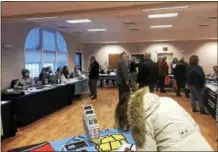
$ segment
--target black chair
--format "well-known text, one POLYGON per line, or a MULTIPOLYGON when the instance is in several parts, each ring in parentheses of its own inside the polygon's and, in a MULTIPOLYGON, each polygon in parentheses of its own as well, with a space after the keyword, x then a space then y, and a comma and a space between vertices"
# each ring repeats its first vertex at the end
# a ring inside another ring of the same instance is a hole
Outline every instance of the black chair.
POLYGON ((13 88, 14 88, 15 85, 19 79, 15 79, 11 81, 10 87, 13 88))

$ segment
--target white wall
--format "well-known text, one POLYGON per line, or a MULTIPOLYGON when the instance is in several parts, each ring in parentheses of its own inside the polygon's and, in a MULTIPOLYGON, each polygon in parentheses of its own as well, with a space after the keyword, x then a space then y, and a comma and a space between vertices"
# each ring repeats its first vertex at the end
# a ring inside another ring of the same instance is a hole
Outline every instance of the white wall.
MULTIPOLYGON (((168 47, 168 49, 167 53, 173 53, 174 57, 180 58, 184 56, 186 60, 187 61, 188 61, 190 56, 195 54, 199 56, 200 61, 200 65, 204 68, 205 72, 212 72, 212 66, 217 65, 217 41, 215 40, 207 41, 209 40, 201 40, 197 41, 184 41, 166 42, 140 43, 118 44, 101 44, 97 45, 101 48, 94 50, 93 52, 88 44, 84 44, 83 48, 84 52, 85 61, 88 61, 89 56, 95 56, 100 65, 104 68, 105 68, 108 63, 108 55, 113 53, 118 54, 122 52, 126 52, 127 53, 131 56, 131 54, 143 54, 146 52, 151 52, 152 56, 152 58, 155 62, 157 59, 157 53, 166 53, 166 51, 163 51, 163 47, 168 47)), ((86 69, 88 66, 89 62, 86 62, 85 65, 86 69)))
MULTIPOLYGON (((18 23, 14 24, 10 23, 5 23, 1 25, 2 27, 2 37, 1 35, 2 40, 2 44, 8 44, 12 45, 12 49, 7 49, 1 48, 1 60, 2 65, 1 69, 2 71, 1 76, 2 80, 1 85, 2 88, 8 87, 10 84, 11 80, 22 77, 21 76, 21 69, 25 68, 24 53, 24 46, 26 37, 28 33, 31 29, 32 28, 36 26, 35 24, 27 23, 18 23)), ((78 47, 82 52, 82 45, 73 37, 70 34, 66 33, 62 33, 67 45, 68 53, 68 62, 69 70, 71 70, 74 64, 74 53, 77 49, 78 47)))

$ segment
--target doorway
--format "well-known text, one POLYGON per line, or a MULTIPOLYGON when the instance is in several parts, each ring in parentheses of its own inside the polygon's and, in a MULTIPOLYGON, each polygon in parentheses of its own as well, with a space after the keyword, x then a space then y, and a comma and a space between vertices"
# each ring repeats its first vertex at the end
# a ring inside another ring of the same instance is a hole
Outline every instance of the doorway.
POLYGON ((80 71, 82 71, 82 53, 78 52, 75 52, 75 56, 74 60, 75 64, 80 71))
POLYGON ((157 60, 160 58, 167 57, 167 61, 166 61, 169 67, 169 71, 171 74, 171 70, 170 66, 173 60, 173 53, 157 53, 157 60))

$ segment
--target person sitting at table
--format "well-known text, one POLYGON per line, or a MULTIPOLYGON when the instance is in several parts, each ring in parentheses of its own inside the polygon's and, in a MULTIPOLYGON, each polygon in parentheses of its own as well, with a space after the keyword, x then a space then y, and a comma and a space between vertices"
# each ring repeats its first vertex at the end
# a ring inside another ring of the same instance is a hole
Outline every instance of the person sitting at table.
POLYGON ((213 71, 215 72, 211 75, 210 76, 209 78, 212 79, 216 79, 218 74, 218 66, 213 66, 213 71))
POLYGON ((149 93, 149 89, 150 88, 146 87, 139 90, 130 96, 123 102, 123 106, 120 104, 116 111, 123 111, 119 113, 118 112, 115 118, 116 122, 118 122, 118 126, 128 126, 136 145, 136 151, 193 151, 213 151, 212 147, 208 143, 201 133, 199 127, 194 120, 186 110, 179 105, 176 101, 171 98, 165 97, 160 97, 155 94, 149 93), (119 117, 120 114, 123 117, 119 117))
POLYGON ((39 76, 39 79, 38 80, 42 82, 43 86, 44 85, 49 83, 49 76, 46 71, 47 71, 46 67, 44 67, 44 69, 43 67, 39 76))
MULTIPOLYGON (((109 73, 114 72, 114 70, 113 70, 111 65, 110 64, 107 68, 107 74, 111 74, 109 73)), ((109 80, 107 78, 106 81, 107 87, 109 84, 109 80)), ((111 80, 114 87, 115 83, 115 80, 111 80)))
POLYGON ((74 76, 77 77, 81 77, 82 73, 81 75, 81 71, 80 71, 78 66, 76 65, 75 64, 74 71, 74 76))
POLYGON ((14 88, 21 89, 27 89, 27 88, 35 86, 35 82, 34 78, 32 78, 30 77, 30 73, 28 69, 22 69, 21 74, 22 74, 22 78, 18 80, 14 87, 14 88))
POLYGON ((57 81, 59 79, 61 79, 62 72, 62 68, 60 67, 58 67, 55 74, 56 76, 57 81))
POLYGON ((68 72, 68 67, 66 66, 64 66, 62 72, 62 73, 66 79, 70 78, 69 71, 68 72))

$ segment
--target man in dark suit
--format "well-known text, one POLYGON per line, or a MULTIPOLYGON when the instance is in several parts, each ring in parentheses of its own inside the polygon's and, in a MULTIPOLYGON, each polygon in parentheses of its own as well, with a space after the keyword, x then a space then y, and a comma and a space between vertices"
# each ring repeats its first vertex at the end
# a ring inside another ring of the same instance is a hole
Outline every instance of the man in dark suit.
POLYGON ((90 59, 89 74, 89 83, 90 93, 89 97, 90 96, 92 100, 97 99, 97 82, 99 75, 99 64, 96 60, 94 56, 93 55, 90 59))
POLYGON ((145 53, 144 57, 144 61, 141 62, 139 66, 139 69, 137 77, 137 81, 139 84, 139 88, 144 88, 142 87, 148 86, 149 88, 151 93, 153 93, 155 83, 157 83, 158 77, 158 68, 157 64, 152 61, 151 58, 151 54, 149 53, 145 53))
POLYGON ((126 59, 127 61, 127 56, 125 52, 122 52, 120 56, 120 60, 118 64, 116 73, 117 73, 116 81, 118 86, 119 98, 119 102, 121 101, 122 97, 125 93, 129 93, 130 91, 129 84, 128 86, 129 80, 128 67, 126 61, 127 63, 126 59))
POLYGON ((188 62, 187 64, 184 60, 184 57, 182 57, 182 58, 178 63, 177 61, 176 66, 174 70, 174 76, 176 81, 177 87, 177 88, 176 92, 177 96, 181 96, 180 92, 181 88, 184 88, 185 95, 188 99, 189 95, 188 91, 185 86, 186 84, 186 70, 188 66, 188 62))

